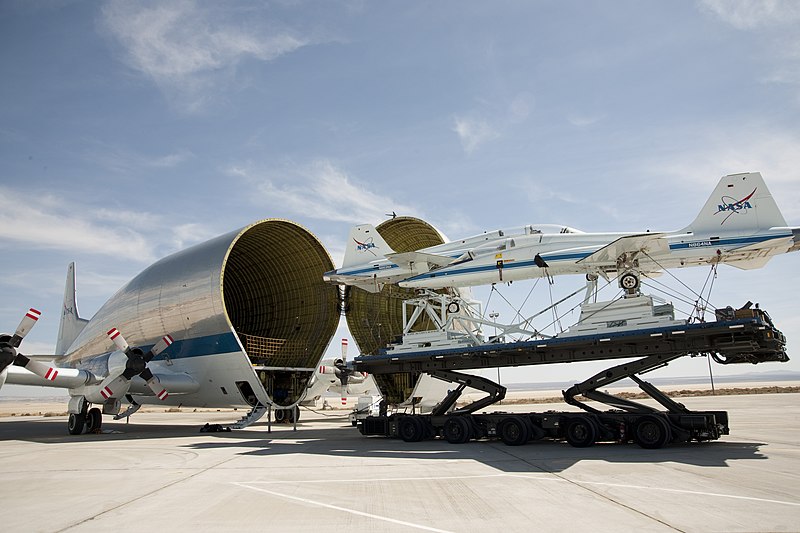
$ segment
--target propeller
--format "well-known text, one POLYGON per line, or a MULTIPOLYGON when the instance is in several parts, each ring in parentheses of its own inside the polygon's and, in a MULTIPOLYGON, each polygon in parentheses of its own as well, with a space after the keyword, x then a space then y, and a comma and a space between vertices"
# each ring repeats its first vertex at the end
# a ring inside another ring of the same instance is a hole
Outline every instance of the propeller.
POLYGON ((21 321, 13 336, 11 335, 4 335, 0 336, 0 372, 12 364, 23 367, 35 374, 47 380, 52 381, 57 377, 58 373, 57 369, 41 362, 31 359, 16 351, 25 337, 36 324, 41 314, 41 312, 31 307, 21 321))
POLYGON ((158 380, 147 366, 150 361, 174 342, 170 335, 163 336, 146 354, 139 348, 132 348, 117 328, 111 328, 107 333, 108 337, 112 340, 117 348, 126 355, 127 359, 124 372, 110 375, 100 384, 100 393, 103 398, 120 397, 127 393, 132 378, 138 375, 144 379, 148 386, 159 399, 163 401, 169 396, 165 388, 161 386, 158 380))
POLYGON ((340 380, 342 387, 342 398, 341 396, 342 405, 345 406, 347 401, 346 397, 349 378, 353 371, 353 370, 347 367, 347 354, 348 342, 347 338, 343 338, 341 344, 342 358, 334 360, 335 374, 340 380))

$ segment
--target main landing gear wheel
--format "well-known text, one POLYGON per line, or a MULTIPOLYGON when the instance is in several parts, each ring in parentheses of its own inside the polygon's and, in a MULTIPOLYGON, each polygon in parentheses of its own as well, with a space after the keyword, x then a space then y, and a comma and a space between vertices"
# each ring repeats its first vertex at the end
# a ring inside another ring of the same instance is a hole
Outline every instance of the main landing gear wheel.
POLYGON ((84 414, 80 414, 70 413, 68 421, 68 428, 69 434, 74 435, 79 435, 83 433, 86 423, 86 417, 84 414))
POLYGON ((626 272, 620 277, 619 282, 620 287, 627 291, 634 291, 638 289, 640 284, 639 277, 634 273, 630 272, 626 272))
POLYGON ((283 423, 292 424, 299 420, 300 416, 299 406, 294 406, 296 407, 289 408, 276 409, 274 413, 274 419, 276 423, 283 423))
POLYGON ((593 445, 597 438, 597 431, 593 422, 589 418, 582 416, 571 418, 567 424, 565 432, 565 437, 568 443, 574 447, 587 447, 593 445))
POLYGON ((634 439, 639 446, 646 449, 657 449, 662 447, 671 441, 671 430, 666 420, 662 417, 655 415, 644 415, 637 423, 634 430, 634 439))
POLYGON ((86 419, 86 433, 95 433, 99 432, 102 424, 102 414, 99 408, 96 407, 89 410, 86 419))

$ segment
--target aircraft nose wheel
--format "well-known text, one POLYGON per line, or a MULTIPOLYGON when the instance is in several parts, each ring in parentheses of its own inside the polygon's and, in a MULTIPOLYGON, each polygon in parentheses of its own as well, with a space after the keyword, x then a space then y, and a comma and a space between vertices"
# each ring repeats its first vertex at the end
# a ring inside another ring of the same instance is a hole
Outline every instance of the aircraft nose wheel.
POLYGON ((619 286, 623 289, 629 293, 633 293, 639 289, 640 283, 639 276, 632 272, 626 272, 620 277, 619 282, 619 286))

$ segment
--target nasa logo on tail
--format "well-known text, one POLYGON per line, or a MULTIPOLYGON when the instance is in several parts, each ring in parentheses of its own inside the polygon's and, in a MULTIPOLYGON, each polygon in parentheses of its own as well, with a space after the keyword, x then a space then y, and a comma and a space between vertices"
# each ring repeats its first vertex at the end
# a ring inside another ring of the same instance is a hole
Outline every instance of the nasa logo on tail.
POLYGON ((732 215, 737 214, 746 213, 747 210, 753 207, 749 201, 753 196, 757 189, 756 187, 749 195, 742 199, 737 201, 735 198, 728 196, 723 196, 721 199, 721 204, 718 205, 718 211, 714 214, 727 213, 721 223, 722 226, 732 215))
POLYGON ((378 256, 372 250, 373 248, 377 248, 376 244, 373 242, 373 238, 371 237, 362 242, 357 241, 359 240, 353 239, 357 246, 357 251, 362 252, 368 251, 374 256, 378 256))

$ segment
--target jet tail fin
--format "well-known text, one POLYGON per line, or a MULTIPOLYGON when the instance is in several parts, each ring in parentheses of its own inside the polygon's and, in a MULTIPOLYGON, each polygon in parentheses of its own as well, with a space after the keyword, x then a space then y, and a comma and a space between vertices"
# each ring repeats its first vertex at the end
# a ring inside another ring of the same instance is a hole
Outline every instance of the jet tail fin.
POLYGON ((58 334, 56 345, 56 355, 64 355, 74 341, 84 328, 88 321, 79 317, 76 300, 75 263, 71 262, 68 268, 67 276, 58 334))
POLYGON ((786 222, 759 172, 728 175, 722 178, 717 185, 712 194, 695 220, 680 232, 705 233, 712 233, 720 231, 750 234, 762 229, 768 229, 772 227, 786 227, 786 222))
POLYGON ((361 224, 353 227, 350 232, 347 243, 342 267, 344 268, 382 258, 389 254, 395 253, 378 232, 375 227, 369 224, 361 224))

